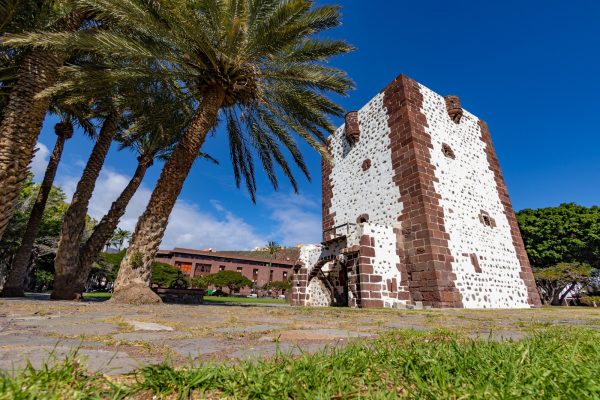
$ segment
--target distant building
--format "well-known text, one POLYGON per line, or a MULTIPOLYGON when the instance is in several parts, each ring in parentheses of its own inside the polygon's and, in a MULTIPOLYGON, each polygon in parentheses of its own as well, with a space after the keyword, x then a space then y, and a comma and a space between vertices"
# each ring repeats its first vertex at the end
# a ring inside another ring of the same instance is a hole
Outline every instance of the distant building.
MULTIPOLYGON (((156 256, 155 261, 173 265, 188 277, 203 276, 226 270, 239 272, 254 283, 254 288, 245 288, 239 292, 247 295, 254 292, 255 288, 259 288, 272 281, 280 281, 290 279, 297 257, 289 260, 274 258, 268 258, 253 256, 251 252, 246 252, 203 250, 198 250, 182 248, 175 248, 171 250, 159 250, 156 256)), ((290 258, 286 252, 286 258, 290 258)))

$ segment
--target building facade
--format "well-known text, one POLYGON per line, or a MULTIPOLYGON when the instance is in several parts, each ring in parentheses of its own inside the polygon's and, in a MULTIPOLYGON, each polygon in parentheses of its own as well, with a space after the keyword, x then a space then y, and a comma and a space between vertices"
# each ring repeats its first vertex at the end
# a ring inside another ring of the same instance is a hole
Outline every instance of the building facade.
POLYGON ((172 265, 189 277, 204 276, 226 270, 239 272, 254 283, 253 287, 241 289, 240 294, 249 294, 255 292, 256 288, 260 288, 269 282, 287 280, 292 276, 295 260, 284 260, 273 258, 252 257, 246 254, 237 254, 233 252, 221 252, 176 248, 172 250, 158 250, 155 261, 172 265))
POLYGON ((462 108, 456 96, 442 96, 401 74, 359 111, 348 113, 345 123, 327 140, 331 159, 323 162, 323 244, 302 247, 293 283, 292 300, 295 305, 332 305, 362 307, 405 307, 409 305, 479 308, 523 308, 541 305, 520 233, 487 126, 484 122, 462 108))

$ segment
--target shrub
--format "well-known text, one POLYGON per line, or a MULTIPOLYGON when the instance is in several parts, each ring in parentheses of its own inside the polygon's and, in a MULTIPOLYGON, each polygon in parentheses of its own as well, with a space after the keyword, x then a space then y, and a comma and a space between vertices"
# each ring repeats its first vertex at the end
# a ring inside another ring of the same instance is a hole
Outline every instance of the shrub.
POLYGON ((582 295, 580 299, 580 302, 585 305, 590 306, 596 307, 600 306, 600 296, 593 295, 582 295))
POLYGON ((174 285, 180 287, 183 285, 185 288, 187 285, 187 279, 183 273, 173 266, 168 264, 158 262, 153 264, 152 271, 151 283, 159 286, 160 287, 173 287, 174 285))
POLYGON ((592 267, 586 264, 576 263, 560 263, 554 266, 537 270, 534 272, 535 278, 542 300, 545 304, 558 305, 562 305, 565 299, 571 291, 579 285, 585 285, 592 274, 592 267))
POLYGON ((218 273, 212 274, 205 277, 206 283, 214 286, 220 289, 224 287, 228 288, 230 294, 241 289, 241 288, 246 287, 252 285, 253 282, 244 276, 240 273, 235 271, 219 271, 218 273))
POLYGON ((202 276, 196 276, 190 279, 190 284, 191 288, 201 289, 205 289, 208 287, 208 283, 206 278, 202 276))

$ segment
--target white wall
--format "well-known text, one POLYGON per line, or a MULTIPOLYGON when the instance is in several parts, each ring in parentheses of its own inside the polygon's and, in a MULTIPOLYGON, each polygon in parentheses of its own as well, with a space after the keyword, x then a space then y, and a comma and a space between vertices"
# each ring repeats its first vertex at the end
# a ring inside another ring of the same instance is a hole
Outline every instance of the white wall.
POLYGON ((445 227, 450 236, 449 247, 454 260, 452 268, 457 277, 456 285, 463 297, 463 305, 468 308, 506 308, 529 307, 526 287, 519 275, 521 268, 512 239, 510 228, 501 203, 493 171, 490 170, 486 154, 486 145, 481 139, 481 133, 477 118, 465 111, 459 125, 454 123, 447 114, 444 98, 420 84, 420 90, 424 97, 422 112, 425 114, 429 126, 425 129, 432 139, 431 159, 438 182, 434 183, 435 190, 442 196, 441 205, 444 210, 445 227), (481 210, 487 211, 496 222, 497 226, 493 228, 483 225, 478 217, 481 210), (469 257, 471 253, 477 254, 482 272, 476 273, 469 257), (448 158, 442 152, 442 143, 448 144, 456 155, 455 159, 448 158))
MULTIPOLYGON (((396 253, 397 239, 393 229, 400 226, 397 219, 402 213, 399 188, 393 181, 394 172, 392 167, 390 141, 387 111, 383 104, 384 96, 382 92, 376 96, 359 111, 360 137, 356 144, 350 145, 345 138, 343 124, 330 139, 330 146, 333 162, 331 178, 332 182, 332 198, 330 212, 335 212, 334 226, 349 223, 356 223, 359 216, 363 214, 369 214, 369 224, 363 224, 363 233, 375 238, 375 256, 371 261, 374 268, 374 274, 382 276, 382 298, 387 308, 397 303, 406 303, 386 296, 387 288, 386 280, 396 278, 398 284, 401 280, 397 265, 401 261, 396 253), (371 159, 371 167, 363 172, 362 165, 365 159, 371 159)), ((357 233, 347 246, 357 245, 362 233, 357 233)))

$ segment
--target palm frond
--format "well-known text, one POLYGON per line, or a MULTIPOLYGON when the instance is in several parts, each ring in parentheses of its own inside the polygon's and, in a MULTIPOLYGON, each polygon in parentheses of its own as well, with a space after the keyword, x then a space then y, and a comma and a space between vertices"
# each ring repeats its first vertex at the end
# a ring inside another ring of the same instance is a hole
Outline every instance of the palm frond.
MULTIPOLYGON (((92 17, 93 23, 75 33, 37 31, 7 36, 6 43, 12 46, 33 46, 76 55, 76 59, 62 69, 59 82, 40 96, 62 96, 65 104, 108 98, 124 113, 121 144, 141 152, 143 148, 151 148, 162 135, 177 139, 209 88, 219 87, 225 94, 222 106, 236 185, 241 186, 243 181, 254 202, 256 196, 255 159, 257 159, 273 187, 279 188, 278 175, 281 171, 296 191, 298 186, 288 156, 307 179, 311 176, 294 137, 299 137, 326 158, 325 137, 336 130, 330 116, 343 116, 344 111, 329 95, 347 95, 354 85, 345 72, 326 64, 331 58, 353 50, 352 46, 343 41, 323 38, 323 32, 340 24, 341 15, 339 6, 316 6, 312 0, 72 0, 73 5, 92 17), (163 99, 154 90, 171 93, 163 99)), ((167 157, 173 146, 163 146, 157 157, 167 157)))
POLYGON ((244 180, 246 187, 251 198, 252 202, 256 202, 256 187, 253 158, 247 144, 244 141, 244 137, 237 121, 232 112, 225 112, 230 149, 230 155, 234 173, 235 182, 237 187, 241 186, 242 179, 244 180))

